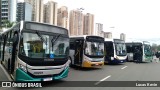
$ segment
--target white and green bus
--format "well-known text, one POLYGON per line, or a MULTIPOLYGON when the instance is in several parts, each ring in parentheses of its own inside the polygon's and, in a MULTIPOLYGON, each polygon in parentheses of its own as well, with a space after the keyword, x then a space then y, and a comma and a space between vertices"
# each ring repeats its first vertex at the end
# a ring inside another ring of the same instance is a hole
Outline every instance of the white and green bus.
POLYGON ((126 42, 127 52, 128 58, 127 56, 127 61, 133 61, 137 60, 137 57, 135 56, 136 48, 140 50, 141 54, 141 61, 139 62, 152 62, 153 56, 151 46, 149 42, 147 41, 136 41, 132 42, 126 42))
POLYGON ((47 24, 34 22, 25 21, 21 21, 15 25, 11 28, 0 34, 0 45, 1 49, 0 56, 1 63, 14 81, 50 81, 64 78, 68 76, 68 75, 70 60, 68 60, 69 52, 69 41, 68 30, 64 28, 47 24))

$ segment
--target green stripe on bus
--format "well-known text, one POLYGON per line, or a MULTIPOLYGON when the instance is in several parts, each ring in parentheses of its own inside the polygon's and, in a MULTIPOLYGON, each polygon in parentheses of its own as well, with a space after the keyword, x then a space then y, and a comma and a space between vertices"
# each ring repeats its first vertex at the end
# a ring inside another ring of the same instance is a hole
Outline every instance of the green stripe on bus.
POLYGON ((68 76, 69 68, 68 66, 63 73, 60 75, 52 78, 56 80, 64 78, 68 76))
MULTIPOLYGON (((42 78, 33 78, 26 73, 22 70, 19 68, 16 70, 16 74, 15 79, 17 81, 41 81, 44 79, 42 78)), ((63 73, 54 77, 52 77, 54 81, 55 80, 56 80, 64 78, 68 76, 69 71, 69 67, 67 67, 63 72, 63 73)))
POLYGON ((41 81, 41 79, 37 79, 33 78, 19 68, 16 70, 16 81, 41 81))

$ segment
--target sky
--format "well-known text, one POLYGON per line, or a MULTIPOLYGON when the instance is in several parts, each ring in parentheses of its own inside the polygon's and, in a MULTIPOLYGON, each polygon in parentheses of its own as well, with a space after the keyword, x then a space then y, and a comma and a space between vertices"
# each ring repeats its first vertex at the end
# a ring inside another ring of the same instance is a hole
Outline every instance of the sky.
MULTIPOLYGON (((127 34, 126 35, 127 40, 132 40, 136 39, 143 40, 147 40, 151 42, 152 43, 156 43, 160 44, 160 0, 52 0, 58 3, 58 7, 62 6, 66 6, 70 9, 69 10, 80 8, 84 8, 83 13, 91 13, 95 15, 95 23, 102 23, 104 27, 104 31, 113 33, 113 38, 118 38, 121 36, 118 34, 123 33, 127 34), (110 28, 113 27, 115 28, 110 28)), ((49 0, 45 0, 46 3, 49 0)))

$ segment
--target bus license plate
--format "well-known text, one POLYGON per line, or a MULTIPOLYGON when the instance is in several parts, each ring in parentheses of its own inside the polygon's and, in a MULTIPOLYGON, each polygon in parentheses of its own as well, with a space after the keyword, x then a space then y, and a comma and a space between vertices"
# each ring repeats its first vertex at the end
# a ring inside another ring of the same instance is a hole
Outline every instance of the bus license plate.
POLYGON ((122 60, 121 62, 123 62, 122 60))
POLYGON ((44 78, 43 81, 52 81, 52 78, 44 78))

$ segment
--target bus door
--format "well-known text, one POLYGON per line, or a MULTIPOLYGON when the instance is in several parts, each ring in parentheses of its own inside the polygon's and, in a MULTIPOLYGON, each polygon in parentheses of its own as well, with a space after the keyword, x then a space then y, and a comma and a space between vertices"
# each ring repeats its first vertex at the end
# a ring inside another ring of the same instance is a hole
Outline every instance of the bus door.
POLYGON ((113 42, 105 42, 105 63, 110 63, 111 59, 111 57, 114 57, 114 51, 113 42))
POLYGON ((83 46, 84 40, 76 40, 75 43, 75 53, 74 57, 75 55, 74 59, 75 59, 74 63, 80 65, 82 64, 83 54, 83 46))
POLYGON ((11 55, 12 53, 11 60, 11 74, 13 74, 16 67, 15 68, 16 62, 17 49, 16 51, 17 47, 18 41, 18 34, 13 34, 15 35, 11 38, 13 38, 12 41, 11 48, 12 46, 11 55))
POLYGON ((10 51, 11 49, 9 39, 10 41, 10 33, 7 33, 4 37, 4 51, 3 55, 4 53, 3 59, 4 57, 4 62, 3 63, 7 69, 9 71, 10 71, 10 67, 11 57, 11 52, 10 51))

